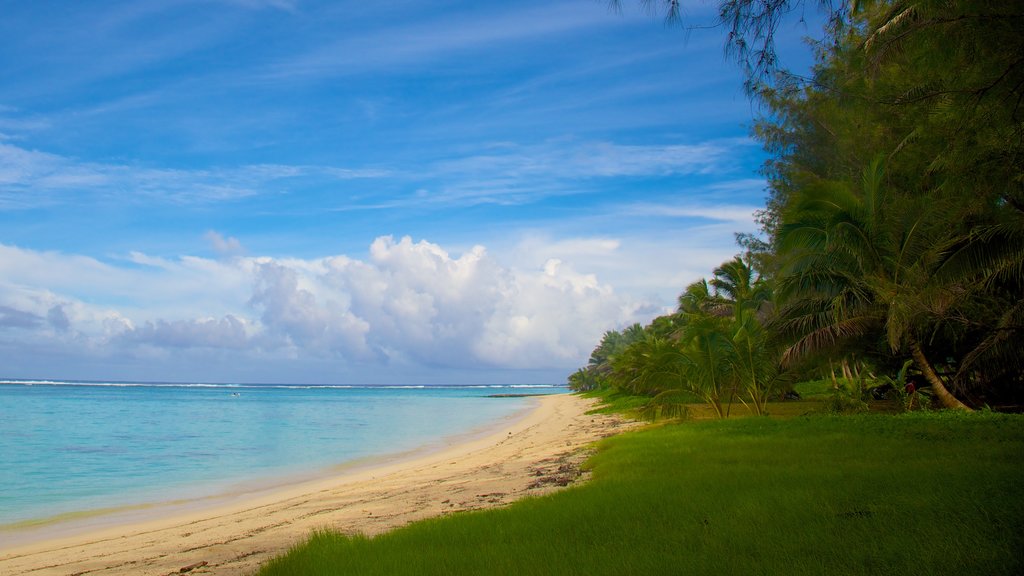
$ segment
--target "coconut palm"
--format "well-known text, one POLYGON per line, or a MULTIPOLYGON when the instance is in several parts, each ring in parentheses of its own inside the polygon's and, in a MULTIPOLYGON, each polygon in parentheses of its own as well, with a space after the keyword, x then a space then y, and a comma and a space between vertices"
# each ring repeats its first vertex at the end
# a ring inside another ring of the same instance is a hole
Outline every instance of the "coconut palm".
POLYGON ((635 342, 613 361, 613 376, 618 386, 634 394, 652 396, 643 410, 644 415, 652 419, 663 417, 679 417, 687 414, 685 393, 688 389, 688 381, 684 373, 687 360, 677 340, 664 338, 651 333, 645 338, 635 342))
POLYGON ((856 192, 842 182, 821 181, 805 187, 790 209, 778 236, 781 250, 788 258, 778 285, 784 302, 776 326, 795 338, 785 353, 784 362, 818 350, 839 350, 851 341, 860 341, 860 348, 870 348, 872 342, 883 341, 892 353, 909 352, 943 406, 962 409, 968 408, 950 393, 926 355, 921 339, 939 325, 954 301, 953 288, 936 280, 934 273, 950 239, 950 217, 939 200, 901 196, 885 191, 884 163, 879 158, 864 170, 862 184, 856 192))
POLYGON ((717 417, 728 417, 733 401, 737 398, 756 414, 764 414, 766 401, 781 380, 777 355, 767 343, 767 334, 761 323, 760 314, 770 296, 767 286, 742 259, 736 258, 719 267, 711 281, 703 279, 693 283, 680 295, 677 325, 681 326, 672 337, 651 338, 630 347, 616 365, 616 374, 635 392, 652 394, 649 413, 680 413, 681 391, 700 398, 712 408, 717 417))
POLYGON ((699 397, 712 407, 719 418, 727 417, 730 413, 732 402, 737 393, 736 350, 730 337, 727 324, 720 319, 712 316, 704 316, 693 319, 688 323, 684 332, 683 358, 682 373, 686 381, 686 388, 699 397))
POLYGON ((770 334, 761 321, 757 310, 743 310, 740 315, 732 324, 733 365, 739 385, 744 391, 751 404, 747 407, 757 415, 766 415, 766 403, 771 396, 790 383, 791 374, 781 366, 779 361, 780 351, 771 340, 770 334))
POLYGON ((992 220, 976 226, 955 242, 936 274, 942 281, 962 285, 963 323, 973 330, 976 337, 969 345, 969 350, 960 360, 955 378, 963 387, 984 388, 998 381, 1024 383, 1024 358, 1021 354, 1020 342, 1024 339, 1024 189, 1008 196, 1008 200, 992 220))
POLYGON ((714 276, 709 283, 713 288, 716 299, 725 309, 731 310, 732 320, 728 328, 732 342, 732 363, 737 380, 751 403, 746 405, 756 414, 764 415, 767 400, 782 381, 777 351, 769 342, 768 334, 764 329, 762 320, 769 310, 772 294, 770 284, 761 278, 747 262, 738 256, 714 269, 714 276))
POLYGON ((737 392, 737 380, 734 360, 735 350, 726 327, 727 320, 714 316, 705 315, 690 319, 679 339, 666 339, 654 337, 637 343, 616 361, 616 374, 628 381, 632 392, 653 395, 645 410, 651 415, 679 415, 685 413, 685 403, 691 395, 699 398, 709 405, 719 419, 727 417, 737 392))
POLYGON ((756 312, 761 310, 771 300, 771 290, 769 284, 760 277, 751 265, 738 256, 724 263, 714 270, 714 275, 708 284, 713 288, 716 297, 732 309, 734 317, 738 320, 744 311, 751 310, 756 312))
POLYGON ((720 303, 713 293, 706 279, 701 280, 691 283, 678 298, 678 306, 677 313, 684 318, 683 323, 686 318, 692 315, 698 315, 710 312, 718 308, 720 303))

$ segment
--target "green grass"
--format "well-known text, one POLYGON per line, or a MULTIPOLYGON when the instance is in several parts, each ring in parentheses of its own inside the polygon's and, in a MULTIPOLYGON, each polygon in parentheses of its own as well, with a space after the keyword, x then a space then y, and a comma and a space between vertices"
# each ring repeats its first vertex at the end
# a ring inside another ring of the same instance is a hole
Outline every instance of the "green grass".
MULTIPOLYGON (((580 393, 582 397, 598 399, 601 404, 587 413, 592 414, 621 414, 638 420, 642 409, 650 400, 649 396, 637 395, 611 388, 606 388, 580 393)), ((829 394, 796 401, 772 401, 767 404, 768 415, 779 417, 803 416, 826 411, 822 399, 831 396, 831 384, 829 384, 829 394)), ((717 418, 713 408, 695 395, 682 393, 681 398, 690 402, 687 406, 690 419, 696 420, 717 418)), ((745 417, 753 414, 742 403, 736 400, 729 409, 730 417, 745 417)), ((815 383, 807 383, 815 387, 815 383)))
POLYGON ((581 393, 581 397, 598 399, 601 403, 595 408, 587 413, 592 414, 622 414, 633 418, 641 408, 650 401, 650 397, 632 394, 612 388, 604 388, 581 393))
POLYGON ((371 539, 323 533, 265 568, 260 574, 510 574, 620 575, 625 574, 1020 574, 1024 569, 1024 417, 988 414, 913 413, 899 416, 865 415, 847 417, 759 418, 694 422, 657 427, 608 439, 589 464, 594 473, 590 482, 547 497, 521 501, 507 508, 423 521, 371 539))
POLYGON ((829 398, 834 394, 833 383, 828 379, 822 379, 818 380, 801 382, 794 386, 794 390, 798 392, 804 400, 809 400, 813 399, 822 400, 829 398))

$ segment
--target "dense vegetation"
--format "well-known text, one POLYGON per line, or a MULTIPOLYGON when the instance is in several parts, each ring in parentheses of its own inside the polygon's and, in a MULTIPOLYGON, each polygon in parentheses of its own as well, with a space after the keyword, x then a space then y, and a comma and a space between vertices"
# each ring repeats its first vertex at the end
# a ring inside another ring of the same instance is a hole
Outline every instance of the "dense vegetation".
MULTIPOLYGON (((723 17, 739 35, 730 38, 751 73, 748 84, 764 112, 754 131, 772 157, 763 168, 769 184, 768 204, 760 216, 764 235, 740 238, 745 253, 715 270, 711 279, 687 286, 676 312, 648 324, 606 333, 587 365, 569 378, 573 389, 611 388, 650 396, 650 415, 677 414, 696 396, 727 416, 733 401, 741 401, 751 413, 764 413, 766 398, 786 393, 794 379, 834 378, 837 391, 852 390, 854 397, 879 384, 898 396, 926 390, 945 408, 1019 408, 1024 397, 1024 113, 1024 12, 1015 4, 978 0, 862 1, 831 11, 826 36, 814 44, 818 62, 807 79, 773 68, 772 27, 793 2, 723 1, 723 17), (758 52, 748 49, 751 40, 760 42, 758 52)), ((671 14, 678 2, 665 2, 671 14)))
POLYGON ((606 440, 590 464, 593 474, 590 482, 547 497, 523 500, 503 509, 466 513, 421 522, 372 538, 324 532, 264 568, 260 575, 409 574, 609 575, 636 574, 962 574, 1011 575, 1024 571, 1020 551, 1024 545, 1024 470, 1018 464, 1024 445, 1024 427, 1019 416, 933 412, 896 417, 875 415, 781 419, 752 418, 708 421, 659 427, 606 440))

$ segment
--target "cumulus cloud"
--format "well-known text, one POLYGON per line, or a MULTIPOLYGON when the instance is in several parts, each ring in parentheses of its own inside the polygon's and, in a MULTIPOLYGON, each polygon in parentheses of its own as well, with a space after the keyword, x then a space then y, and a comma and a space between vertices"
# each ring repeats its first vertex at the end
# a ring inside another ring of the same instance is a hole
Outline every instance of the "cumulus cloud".
POLYGON ((246 321, 229 314, 220 319, 207 318, 169 321, 164 320, 148 321, 139 327, 125 326, 120 330, 117 338, 125 342, 145 344, 158 347, 185 348, 212 348, 245 349, 250 345, 246 321))
POLYGON ((467 344, 479 333, 483 320, 493 308, 491 303, 496 297, 495 286, 507 273, 488 258, 484 248, 477 246, 455 259, 439 246, 425 241, 414 243, 407 237, 396 242, 392 237, 381 237, 370 246, 370 259, 365 262, 344 258, 333 258, 326 262, 328 272, 324 278, 327 287, 351 295, 353 311, 367 320, 374 329, 369 336, 371 345, 387 357, 398 360, 411 360, 430 365, 474 364, 479 360, 468 353, 467 344))
POLYGON ((62 305, 55 305, 48 310, 46 318, 51 327, 59 331, 67 331, 70 326, 70 321, 64 310, 62 305))
POLYGON ((550 259, 545 264, 541 273, 516 275, 509 284, 501 287, 503 297, 497 301, 494 313, 487 319, 482 337, 473 344, 474 351, 488 361, 498 363, 513 363, 520 367, 553 363, 563 365, 578 363, 581 356, 590 351, 595 343, 595 330, 609 319, 621 316, 624 311, 622 302, 616 302, 612 288, 599 282, 594 275, 578 273, 557 259, 550 259))
MULTIPOLYGON (((583 362, 604 329, 640 319, 651 307, 619 294, 593 274, 577 271, 570 263, 552 257, 539 267, 514 268, 504 265, 480 245, 453 255, 436 243, 387 236, 376 239, 363 259, 342 255, 316 259, 297 259, 237 257, 227 262, 188 257, 170 260, 133 253, 124 266, 80 257, 5 247, 0 253, 26 265, 60 266, 64 275, 103 266, 134 287, 135 295, 129 302, 114 295, 97 299, 107 285, 45 285, 46 275, 22 273, 20 267, 0 266, 13 274, 0 287, 0 339, 31 331, 37 343, 50 339, 83 353, 139 355, 160 351, 168 360, 192 350, 221 350, 256 363, 267 357, 334 362, 340 368, 356 362, 364 365, 462 369, 571 369, 583 362)), ((568 253, 616 250, 615 240, 567 242, 568 253)))
POLYGON ((354 315, 348 308, 348 295, 341 292, 330 293, 322 289, 319 277, 300 276, 301 270, 278 262, 269 261, 259 264, 256 273, 256 285, 250 302, 255 306, 262 309, 261 321, 271 334, 280 336, 283 345, 317 353, 327 353, 350 357, 364 357, 369 353, 365 340, 365 334, 370 328, 368 323, 354 315), (318 299, 317 291, 326 294, 318 299))
POLYGON ((32 328, 40 324, 42 320, 39 316, 28 312, 7 306, 0 306, 0 327, 5 328, 32 328))
POLYGON ((436 244, 404 238, 380 237, 371 245, 369 259, 364 261, 342 256, 324 259, 315 267, 274 268, 274 298, 268 300, 263 289, 254 302, 265 305, 263 323, 286 331, 292 338, 326 334, 325 326, 333 326, 353 339, 345 344, 391 362, 411 362, 427 366, 462 367, 493 366, 511 368, 568 367, 584 358, 610 319, 618 319, 634 310, 625 298, 617 296, 611 288, 554 261, 541 270, 520 270, 504 267, 481 246, 476 246, 455 257, 436 244))

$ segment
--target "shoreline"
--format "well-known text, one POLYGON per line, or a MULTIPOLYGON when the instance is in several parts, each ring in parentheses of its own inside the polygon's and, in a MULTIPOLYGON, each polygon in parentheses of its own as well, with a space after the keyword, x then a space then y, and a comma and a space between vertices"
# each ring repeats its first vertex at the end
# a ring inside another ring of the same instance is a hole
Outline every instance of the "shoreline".
POLYGON ((360 472, 413 461, 436 454, 455 446, 486 437, 501 429, 506 429, 530 414, 538 407, 534 402, 495 420, 461 432, 427 441, 417 446, 399 451, 359 457, 310 469, 300 469, 289 472, 216 482, 211 485, 219 488, 207 489, 199 485, 164 500, 141 500, 97 508, 74 510, 54 515, 22 520, 0 525, 0 561, 11 550, 37 544, 191 513, 218 509, 228 505, 274 494, 320 481, 338 479, 360 472))
MULTIPOLYGON (((0 572, 14 574, 167 574, 203 562, 207 563, 189 573, 226 574, 251 574, 259 565, 306 539, 314 529, 329 528, 348 533, 376 534, 422 518, 503 505, 521 497, 546 493, 570 482, 565 473, 585 457, 579 449, 628 426, 619 417, 585 414, 594 401, 566 394, 537 397, 532 409, 489 426, 414 451, 357 464, 349 463, 324 471, 327 475, 301 481, 234 493, 223 497, 190 502, 178 508, 173 505, 135 511, 139 518, 126 518, 114 525, 86 526, 84 532, 63 535, 51 525, 39 530, 48 538, 0 548, 0 572)), ((10 541, 9 535, 28 531, 0 532, 0 540, 10 541)))

